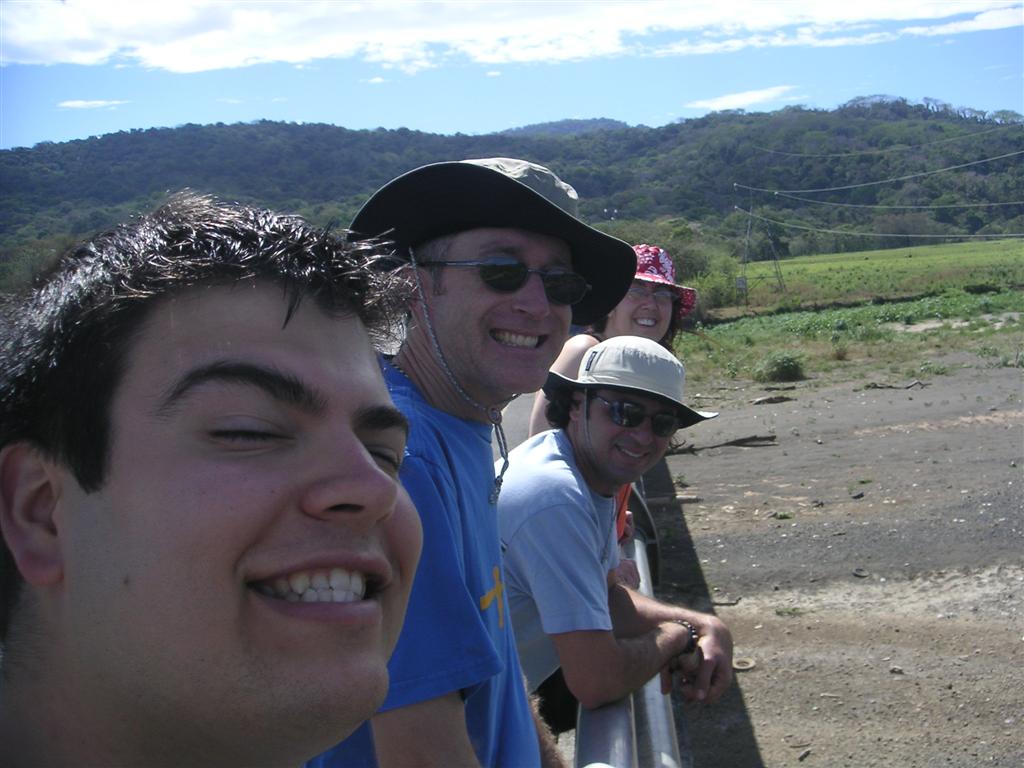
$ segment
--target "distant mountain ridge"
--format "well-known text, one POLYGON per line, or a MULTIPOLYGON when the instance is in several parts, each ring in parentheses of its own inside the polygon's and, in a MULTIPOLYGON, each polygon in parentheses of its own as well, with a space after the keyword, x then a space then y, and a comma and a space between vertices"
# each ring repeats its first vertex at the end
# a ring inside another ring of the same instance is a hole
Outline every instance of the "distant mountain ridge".
POLYGON ((557 121, 534 124, 500 131, 498 135, 545 136, 557 136, 586 134, 599 131, 627 129, 632 126, 624 122, 607 118, 594 118, 590 119, 565 119, 557 121))
POLYGON ((564 120, 480 136, 444 136, 403 129, 351 130, 330 125, 261 122, 128 131, 77 141, 0 151, 0 271, 38 259, 76 239, 157 204, 170 191, 186 188, 302 214, 318 223, 344 226, 373 191, 393 177, 426 163, 469 157, 509 156, 526 158, 550 167, 579 191, 583 218, 609 229, 626 220, 679 222, 671 232, 693 239, 719 237, 736 253, 749 248, 744 210, 760 216, 758 228, 771 233, 757 253, 851 250, 907 244, 907 235, 1024 232, 1024 206, 1008 203, 1024 200, 1024 165, 1014 153, 1024 153, 1024 119, 1018 113, 955 109, 931 99, 920 105, 886 97, 864 97, 830 111, 794 106, 770 113, 720 112, 655 128, 627 125, 614 120, 564 120), (894 238, 851 241, 842 231, 892 233, 894 238), (834 193, 772 194, 772 190, 798 191, 841 187, 834 193), (933 171, 965 165, 951 174, 933 171))

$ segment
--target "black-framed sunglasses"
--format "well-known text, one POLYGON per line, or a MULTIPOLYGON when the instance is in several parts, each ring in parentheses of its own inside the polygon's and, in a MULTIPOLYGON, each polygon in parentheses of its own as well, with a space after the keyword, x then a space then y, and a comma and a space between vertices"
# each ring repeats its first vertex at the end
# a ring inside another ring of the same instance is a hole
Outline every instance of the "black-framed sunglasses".
POLYGON ((581 301, 591 288, 583 276, 566 269, 542 269, 530 268, 521 262, 511 258, 496 258, 485 260, 463 261, 431 260, 418 262, 422 266, 471 267, 477 268, 484 283, 493 290, 504 293, 511 293, 520 289, 526 282, 531 274, 537 274, 541 279, 546 296, 552 304, 571 305, 581 301))
POLYGON ((616 425, 628 428, 633 428, 641 426, 647 418, 651 418, 651 430, 657 437, 670 437, 679 429, 679 421, 676 414, 664 412, 649 413, 641 406, 627 400, 609 400, 594 393, 593 398, 601 401, 607 405, 610 418, 616 425))

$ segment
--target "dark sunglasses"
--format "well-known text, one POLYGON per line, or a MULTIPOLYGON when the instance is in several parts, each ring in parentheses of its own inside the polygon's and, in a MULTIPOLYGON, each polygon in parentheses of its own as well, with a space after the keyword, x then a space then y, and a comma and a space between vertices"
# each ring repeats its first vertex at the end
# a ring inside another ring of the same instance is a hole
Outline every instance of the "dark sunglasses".
POLYGON ((526 282, 531 274, 539 274, 547 298, 552 304, 569 305, 579 302, 591 288, 583 276, 569 270, 559 269, 546 270, 531 268, 512 258, 498 258, 489 260, 471 261, 453 261, 437 260, 418 262, 422 266, 473 267, 478 268, 480 276, 484 283, 493 290, 504 293, 511 293, 520 289, 526 282))
POLYGON ((650 414, 641 406, 635 403, 624 400, 611 401, 594 393, 594 398, 600 400, 608 406, 610 418, 616 425, 628 428, 633 428, 641 426, 647 418, 651 418, 651 430, 657 437, 670 437, 679 429, 679 420, 674 413, 661 412, 650 414))

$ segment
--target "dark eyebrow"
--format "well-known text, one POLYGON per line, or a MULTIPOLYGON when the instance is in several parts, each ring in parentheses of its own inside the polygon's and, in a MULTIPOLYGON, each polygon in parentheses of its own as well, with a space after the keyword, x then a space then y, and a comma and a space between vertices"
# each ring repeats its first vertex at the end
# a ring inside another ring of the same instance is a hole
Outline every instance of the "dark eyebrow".
POLYGON ((354 417, 354 424, 357 431, 363 430, 370 431, 383 431, 391 429, 400 429, 407 438, 409 431, 409 422, 402 412, 393 406, 377 405, 364 407, 357 410, 354 417))
POLYGON ((326 397, 293 375, 269 367, 248 363, 225 361, 218 361, 192 370, 180 379, 163 398, 156 411, 158 415, 167 415, 188 392, 196 387, 209 382, 219 382, 241 384, 258 388, 274 399, 289 405, 296 406, 313 415, 318 415, 326 411, 326 397))

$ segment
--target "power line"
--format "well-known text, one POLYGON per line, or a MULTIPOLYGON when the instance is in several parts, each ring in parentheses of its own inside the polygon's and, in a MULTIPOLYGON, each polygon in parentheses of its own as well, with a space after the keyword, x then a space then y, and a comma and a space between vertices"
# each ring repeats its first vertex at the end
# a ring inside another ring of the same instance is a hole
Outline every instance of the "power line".
POLYGON ((980 234, 919 234, 895 233, 855 232, 814 227, 781 221, 759 215, 734 205, 734 210, 745 212, 750 217, 787 228, 831 234, 861 237, 897 237, 939 239, 964 238, 1024 238, 1024 233, 980 234))
POLYGON ((913 145, 886 148, 884 149, 860 150, 842 153, 803 153, 782 151, 754 145, 755 149, 768 153, 791 157, 818 158, 838 158, 868 155, 879 155, 906 151, 946 143, 957 141, 964 139, 988 134, 997 131, 1020 126, 1016 125, 1004 125, 977 132, 968 133, 913 145))
POLYGON ((933 205, 895 205, 842 203, 817 200, 783 193, 776 191, 772 195, 806 203, 839 207, 874 209, 899 209, 930 210, 960 208, 988 207, 1024 205, 1024 201, 996 202, 968 203, 933 205))
POLYGON ((935 170, 917 173, 895 178, 827 188, 797 189, 772 189, 749 186, 734 182, 734 188, 746 189, 751 191, 798 194, 809 193, 839 191, 898 182, 955 170, 1024 154, 1024 150, 1019 150, 1014 152, 935 170))

